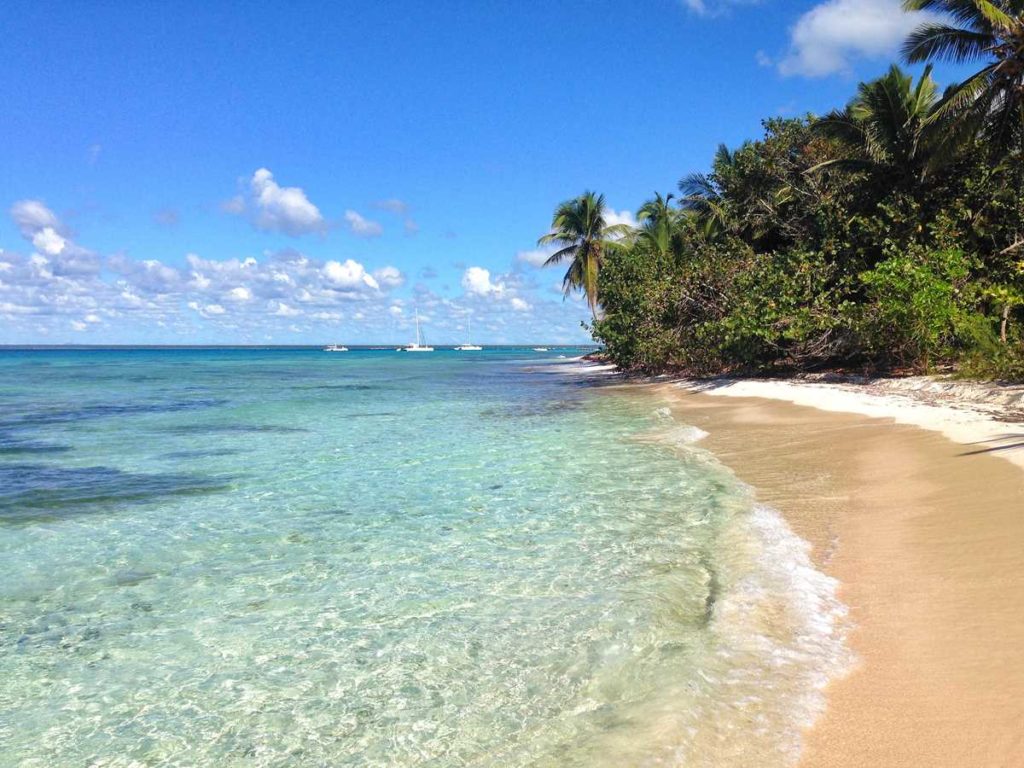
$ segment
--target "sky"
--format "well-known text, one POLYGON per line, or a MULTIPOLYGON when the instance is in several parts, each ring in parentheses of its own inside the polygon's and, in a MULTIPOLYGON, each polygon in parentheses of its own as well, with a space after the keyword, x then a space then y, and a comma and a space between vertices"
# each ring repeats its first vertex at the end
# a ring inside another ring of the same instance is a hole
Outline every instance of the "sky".
MULTIPOLYGON (((562 268, 541 266, 547 254, 537 246, 557 203, 590 189, 605 193, 615 222, 633 222, 633 212, 656 191, 673 192, 680 177, 706 168, 719 142, 734 146, 758 136, 763 118, 824 112, 847 102, 858 81, 880 75, 895 58, 901 40, 920 20, 901 12, 899 0, 560 0, 247 3, 31 2, 8 0, 0 8, 4 42, 0 72, 0 344, 292 344, 409 342, 418 311, 427 341, 438 344, 466 342, 468 320, 477 343, 576 343, 588 341, 586 304, 577 297, 562 298, 562 268)), ((937 69, 940 83, 956 74, 937 69)))

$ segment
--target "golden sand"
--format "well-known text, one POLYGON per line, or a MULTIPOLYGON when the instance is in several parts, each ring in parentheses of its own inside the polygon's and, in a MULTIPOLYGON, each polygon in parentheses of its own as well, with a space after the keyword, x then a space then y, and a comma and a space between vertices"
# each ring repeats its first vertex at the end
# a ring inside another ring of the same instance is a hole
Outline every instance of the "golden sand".
POLYGON ((954 768, 1024 766, 1024 471, 987 453, 973 453, 935 433, 862 416, 826 412, 769 400, 711 397, 664 386, 677 419, 710 432, 703 444, 757 490, 758 499, 783 512, 794 531, 812 543, 818 566, 842 582, 841 594, 856 626, 851 638, 859 663, 848 676, 829 685, 827 712, 806 736, 801 767, 954 768))

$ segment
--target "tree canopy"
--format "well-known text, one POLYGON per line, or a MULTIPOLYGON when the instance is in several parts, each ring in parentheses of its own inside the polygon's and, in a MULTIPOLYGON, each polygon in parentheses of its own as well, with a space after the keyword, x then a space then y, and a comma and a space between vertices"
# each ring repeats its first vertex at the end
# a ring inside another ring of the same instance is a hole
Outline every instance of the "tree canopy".
POLYGON ((978 61, 982 69, 942 92, 929 65, 917 80, 894 65, 879 79, 860 84, 848 105, 823 116, 765 120, 763 136, 733 149, 720 145, 708 171, 683 175, 677 195, 656 193, 638 210, 636 230, 607 226, 603 197, 590 192, 557 206, 550 233, 540 240, 562 246, 548 262, 569 261, 565 290, 584 289, 596 315, 591 331, 617 365, 645 371, 679 370, 697 374, 826 368, 923 371, 952 366, 976 375, 1024 377, 1024 0, 905 0, 907 9, 942 11, 949 22, 928 22, 910 35, 903 52, 909 61, 978 61))

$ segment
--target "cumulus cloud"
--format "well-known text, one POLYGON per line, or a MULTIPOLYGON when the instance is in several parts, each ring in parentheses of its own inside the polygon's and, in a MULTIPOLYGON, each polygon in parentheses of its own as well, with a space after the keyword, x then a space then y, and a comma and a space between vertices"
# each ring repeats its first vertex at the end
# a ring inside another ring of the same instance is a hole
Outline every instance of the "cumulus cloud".
POLYGON ((35 234, 46 229, 56 230, 60 225, 58 218, 44 203, 38 200, 26 199, 15 202, 10 209, 10 217, 24 238, 31 240, 35 234))
POLYGON ((240 214, 251 208, 253 223, 259 230, 284 233, 293 236, 325 232, 326 222, 318 207, 311 202, 303 189, 296 187, 282 187, 276 181, 272 172, 266 168, 259 168, 249 180, 249 201, 237 196, 221 204, 222 210, 234 214, 240 214))
POLYGON ((365 286, 375 290, 379 289, 379 285, 373 276, 367 273, 363 265, 349 258, 346 262, 328 261, 323 269, 327 278, 333 285, 347 289, 356 289, 365 286))
POLYGON ((244 286, 238 286, 227 292, 226 296, 229 300, 239 302, 245 302, 251 300, 253 296, 251 290, 244 286))
POLYGON ((345 211, 344 218, 349 231, 356 236, 366 238, 379 237, 383 232, 383 228, 379 223, 365 218, 356 211, 350 209, 345 211))
MULTIPOLYGON (((55 213, 39 201, 21 201, 10 208, 10 216, 24 240, 23 252, 0 249, 0 343, 63 342, 81 333, 94 340, 131 343, 239 342, 264 343, 269 341, 401 343, 411 337, 412 300, 395 295, 409 280, 395 265, 365 265, 354 259, 316 260, 293 248, 246 257, 210 258, 193 253, 172 261, 135 257, 122 251, 101 258, 79 245, 55 213), (64 243, 50 237, 47 227, 64 243)), ((486 267, 465 265, 463 277, 464 292, 455 297, 440 296, 422 284, 411 289, 433 342, 463 342, 465 315, 473 314, 474 339, 491 343, 585 341, 578 322, 586 316, 585 306, 540 295, 530 271, 515 269, 503 274, 486 267), (543 307, 546 321, 540 337, 530 320, 543 307)))
POLYGON ((634 228, 638 226, 635 216, 632 211, 627 210, 617 211, 610 207, 605 215, 606 224, 609 226, 618 225, 627 225, 634 228))
POLYGON ((274 316, 287 317, 294 317, 302 314, 301 310, 296 309, 283 302, 278 301, 273 304, 276 307, 273 312, 274 316))
POLYGON ((34 246, 39 252, 50 256, 56 256, 63 252, 67 245, 67 241, 51 227, 45 227, 33 235, 31 239, 34 246))
POLYGON ((100 259, 92 252, 75 244, 68 235, 67 231, 54 212, 39 200, 26 199, 14 203, 10 210, 10 216, 23 237, 31 243, 39 259, 34 262, 38 268, 51 274, 61 276, 93 274, 101 269, 100 259))
POLYGON ((479 296, 500 296, 505 290, 504 285, 499 282, 492 282, 490 271, 482 267, 472 266, 465 270, 461 281, 461 285, 467 293, 479 296))
POLYGON ((801 16, 791 31, 790 49, 778 63, 778 71, 785 76, 821 77, 850 73, 853 61, 859 58, 882 58, 892 56, 909 33, 924 21, 938 18, 932 14, 903 12, 900 0, 826 0, 801 16))
POLYGON ((223 306, 215 303, 207 304, 203 304, 197 301, 190 301, 187 306, 194 311, 206 318, 225 314, 226 310, 223 306))
POLYGON ((392 266, 386 266, 373 272, 373 277, 380 286, 385 289, 397 288, 404 284, 406 278, 401 271, 392 266))

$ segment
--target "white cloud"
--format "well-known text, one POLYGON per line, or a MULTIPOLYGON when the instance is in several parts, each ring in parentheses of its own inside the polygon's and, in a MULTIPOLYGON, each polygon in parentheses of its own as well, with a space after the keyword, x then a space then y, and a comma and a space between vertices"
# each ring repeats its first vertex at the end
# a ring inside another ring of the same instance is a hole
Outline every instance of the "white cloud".
POLYGON ((46 269, 52 274, 63 276, 93 274, 99 271, 101 266, 99 258, 93 253, 73 243, 67 235, 66 231, 56 215, 45 204, 38 200, 27 199, 16 202, 10 210, 11 217, 23 237, 31 243, 38 253, 48 257, 46 269))
POLYGON ((233 301, 241 302, 245 302, 252 299, 252 293, 250 289, 244 286, 239 286, 230 290, 227 294, 227 298, 233 301))
POLYGON ((392 266, 386 266, 373 272, 373 277, 380 286, 385 289, 397 288, 404 284, 405 277, 401 271, 392 266))
POLYGON ((335 323, 341 321, 344 315, 340 312, 322 311, 320 312, 315 312, 310 316, 314 319, 335 323))
POLYGON ((357 212, 353 210, 346 210, 344 216, 347 226, 351 233, 359 237, 369 238, 381 236, 383 230, 382 226, 374 221, 366 219, 357 212))
POLYGON ((785 76, 823 77, 836 74, 846 74, 851 71, 853 59, 862 58, 880 58, 892 56, 909 33, 923 21, 935 18, 932 14, 903 12, 900 0, 827 0, 805 13, 791 30, 790 50, 778 63, 779 72, 785 76))
POLYGON ((534 267, 543 267, 548 258, 558 249, 552 248, 540 248, 542 249, 526 250, 517 252, 516 257, 516 262, 524 263, 534 267))
POLYGON ((47 226, 35 233, 31 239, 34 246, 39 252, 53 256, 59 255, 65 248, 67 243, 66 239, 59 235, 53 227, 47 226))
POLYGON ((490 270, 476 266, 472 266, 466 269, 461 280, 462 287, 469 293, 478 296, 499 296, 505 291, 505 287, 499 282, 492 282, 490 270))
MULTIPOLYGON (((274 179, 272 172, 265 168, 260 168, 253 175, 250 181, 251 201, 255 210, 254 225, 261 230, 282 232, 294 236, 324 231, 326 227, 325 219, 318 208, 308 198, 300 187, 281 187, 274 179)), ((234 198, 221 206, 232 213, 244 209, 244 204, 239 206, 239 198, 234 198)))
POLYGON ((326 263, 323 271, 329 282, 338 287, 346 289, 357 289, 365 286, 375 290, 379 289, 379 285, 373 276, 367 273, 363 265, 349 258, 343 263, 331 260, 326 263))
POLYGON ((214 303, 204 305, 197 301, 190 301, 187 306, 194 311, 198 313, 205 318, 216 316, 223 315, 227 312, 222 305, 214 303))
POLYGON ((57 229, 59 222, 55 214, 39 200, 26 199, 15 202, 10 210, 11 217, 21 233, 25 238, 31 240, 37 232, 47 228, 57 229))
POLYGON ((606 224, 609 226, 625 224, 631 227, 637 227, 637 222, 632 211, 624 210, 616 212, 613 208, 609 208, 605 215, 606 224))
MULTIPOLYGON (((334 340, 340 327, 346 340, 388 344, 406 340, 411 332, 411 300, 392 295, 408 279, 396 266, 384 265, 372 269, 352 259, 316 260, 293 249, 229 258, 205 258, 194 253, 186 254, 183 265, 156 259, 140 259, 119 251, 102 259, 77 244, 54 212, 38 201, 22 201, 11 208, 11 217, 26 240, 24 251, 0 250, 0 343, 59 341, 81 332, 100 341, 131 343, 210 342, 263 343, 269 339, 311 342, 334 340), (298 322, 294 337, 287 329, 298 322)), ((522 268, 500 273, 483 266, 463 268, 464 293, 453 297, 437 295, 424 285, 413 291, 421 315, 430 325, 430 338, 439 343, 464 341, 465 315, 473 313, 474 339, 491 343, 519 343, 538 340, 531 319, 543 308, 545 314, 544 341, 584 341, 578 321, 587 315, 585 306, 552 298, 522 268)))

